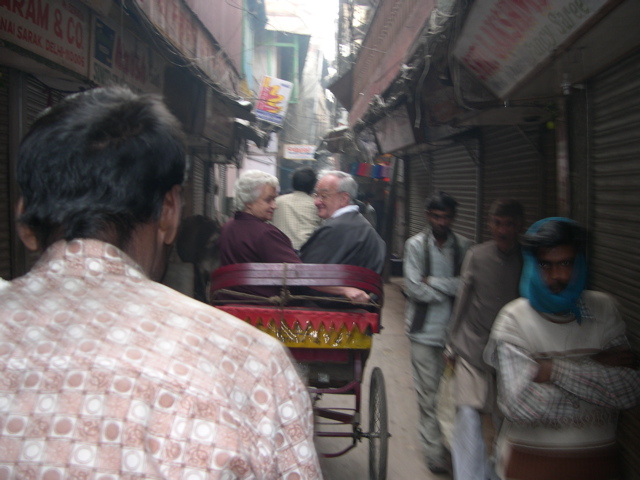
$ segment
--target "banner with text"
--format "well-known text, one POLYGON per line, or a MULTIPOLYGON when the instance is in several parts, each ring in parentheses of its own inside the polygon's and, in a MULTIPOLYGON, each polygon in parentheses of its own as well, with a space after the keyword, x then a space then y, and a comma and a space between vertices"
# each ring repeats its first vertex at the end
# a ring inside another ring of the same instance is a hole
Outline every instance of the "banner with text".
POLYGON ((52 61, 86 77, 88 76, 89 62, 89 43, 90 39, 89 22, 89 10, 83 5, 72 0, 25 0, 21 1, 0 1, 0 39, 16 45, 52 61))
POLYGON ((498 96, 504 98, 541 63, 548 58, 574 34, 595 16, 610 0, 481 0, 474 3, 453 53, 463 63, 498 96))
POLYGON ((254 113, 257 118, 264 121, 278 125, 283 125, 287 108, 293 85, 292 83, 287 81, 268 76, 264 76, 262 81, 260 90, 254 113))
POLYGON ((115 23, 103 17, 95 17, 93 22, 95 34, 90 69, 90 79, 100 85, 106 85, 110 83, 125 84, 138 91, 162 93, 165 62, 150 46, 134 35, 131 31, 117 27, 115 23))
POLYGON ((296 144, 285 144, 284 147, 283 155, 285 159, 294 160, 315 160, 314 156, 316 151, 316 145, 296 144))

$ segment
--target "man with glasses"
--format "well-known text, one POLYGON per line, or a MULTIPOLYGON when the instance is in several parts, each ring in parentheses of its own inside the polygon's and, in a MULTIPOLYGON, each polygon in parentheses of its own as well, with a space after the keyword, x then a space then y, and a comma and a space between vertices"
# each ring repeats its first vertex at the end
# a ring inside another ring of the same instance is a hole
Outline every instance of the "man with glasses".
POLYGON ((410 238, 405 242, 403 267, 405 290, 407 297, 405 316, 411 347, 412 368, 420 412, 420 437, 425 450, 428 469, 437 474, 451 472, 450 455, 444 446, 436 412, 436 396, 445 365, 443 354, 446 340, 446 332, 451 313, 453 301, 460 282, 460 268, 471 241, 451 231, 458 203, 454 198, 444 192, 440 192, 427 200, 426 213, 428 226, 425 230, 410 238))
POLYGON ((384 265, 385 243, 368 221, 361 215, 355 201, 358 191, 358 186, 352 176, 342 171, 333 170, 320 173, 314 195, 319 217, 324 220, 322 225, 317 229, 300 249, 300 255, 303 263, 346 264, 367 268, 381 274, 384 265))

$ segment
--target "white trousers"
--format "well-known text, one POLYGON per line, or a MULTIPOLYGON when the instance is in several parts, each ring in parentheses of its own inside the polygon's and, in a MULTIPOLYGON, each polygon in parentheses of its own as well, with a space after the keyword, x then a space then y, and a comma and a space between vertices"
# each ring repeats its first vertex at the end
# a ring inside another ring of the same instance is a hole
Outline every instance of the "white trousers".
POLYGON ((491 461, 488 457, 482 430, 482 422, 481 413, 473 407, 463 405, 457 407, 452 449, 452 456, 454 475, 454 480, 498 480, 491 461))
POLYGON ((442 437, 438 420, 436 415, 437 395, 445 364, 442 347, 430 346, 411 341, 411 354, 413 378, 417 394, 420 416, 419 434, 421 442, 425 450, 427 460, 438 461, 444 460, 447 455, 442 442, 442 437))

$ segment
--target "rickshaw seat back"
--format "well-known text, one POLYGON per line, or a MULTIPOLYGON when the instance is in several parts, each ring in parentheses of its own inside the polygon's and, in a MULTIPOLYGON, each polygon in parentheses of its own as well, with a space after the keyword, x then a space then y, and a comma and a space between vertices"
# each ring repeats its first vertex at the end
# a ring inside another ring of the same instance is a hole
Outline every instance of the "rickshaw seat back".
POLYGON ((329 286, 333 285, 348 286, 362 289, 376 296, 378 308, 374 312, 363 309, 349 309, 310 307, 294 307, 283 305, 260 305, 241 303, 232 300, 214 306, 251 324, 255 327, 277 338, 291 349, 315 349, 319 348, 367 350, 371 348, 371 335, 380 332, 380 309, 383 298, 382 279, 374 272, 364 268, 347 265, 319 264, 266 264, 246 263, 225 266, 214 271, 211 278, 211 292, 242 286, 329 286))
POLYGON ((359 288, 377 296, 380 304, 383 297, 383 286, 381 277, 373 271, 365 268, 350 265, 328 264, 252 263, 240 263, 217 268, 211 275, 210 292, 218 290, 242 286, 304 286, 308 287, 323 286, 343 286, 359 288))

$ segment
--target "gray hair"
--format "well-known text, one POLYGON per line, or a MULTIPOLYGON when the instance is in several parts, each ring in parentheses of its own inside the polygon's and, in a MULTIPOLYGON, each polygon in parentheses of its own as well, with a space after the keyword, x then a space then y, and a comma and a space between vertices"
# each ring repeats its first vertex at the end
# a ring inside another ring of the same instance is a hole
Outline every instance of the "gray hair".
POLYGON ((236 182, 235 187, 235 197, 234 202, 235 210, 239 211, 243 211, 247 204, 255 202, 261 195, 263 187, 266 185, 273 186, 278 194, 280 188, 278 179, 274 176, 268 173, 258 170, 249 170, 242 173, 236 182))
POLYGON ((318 181, 325 176, 330 175, 334 176, 338 178, 337 192, 345 192, 349 195, 350 199, 350 203, 353 204, 358 195, 358 185, 354 178, 349 174, 345 172, 337 170, 324 170, 318 174, 318 181))

